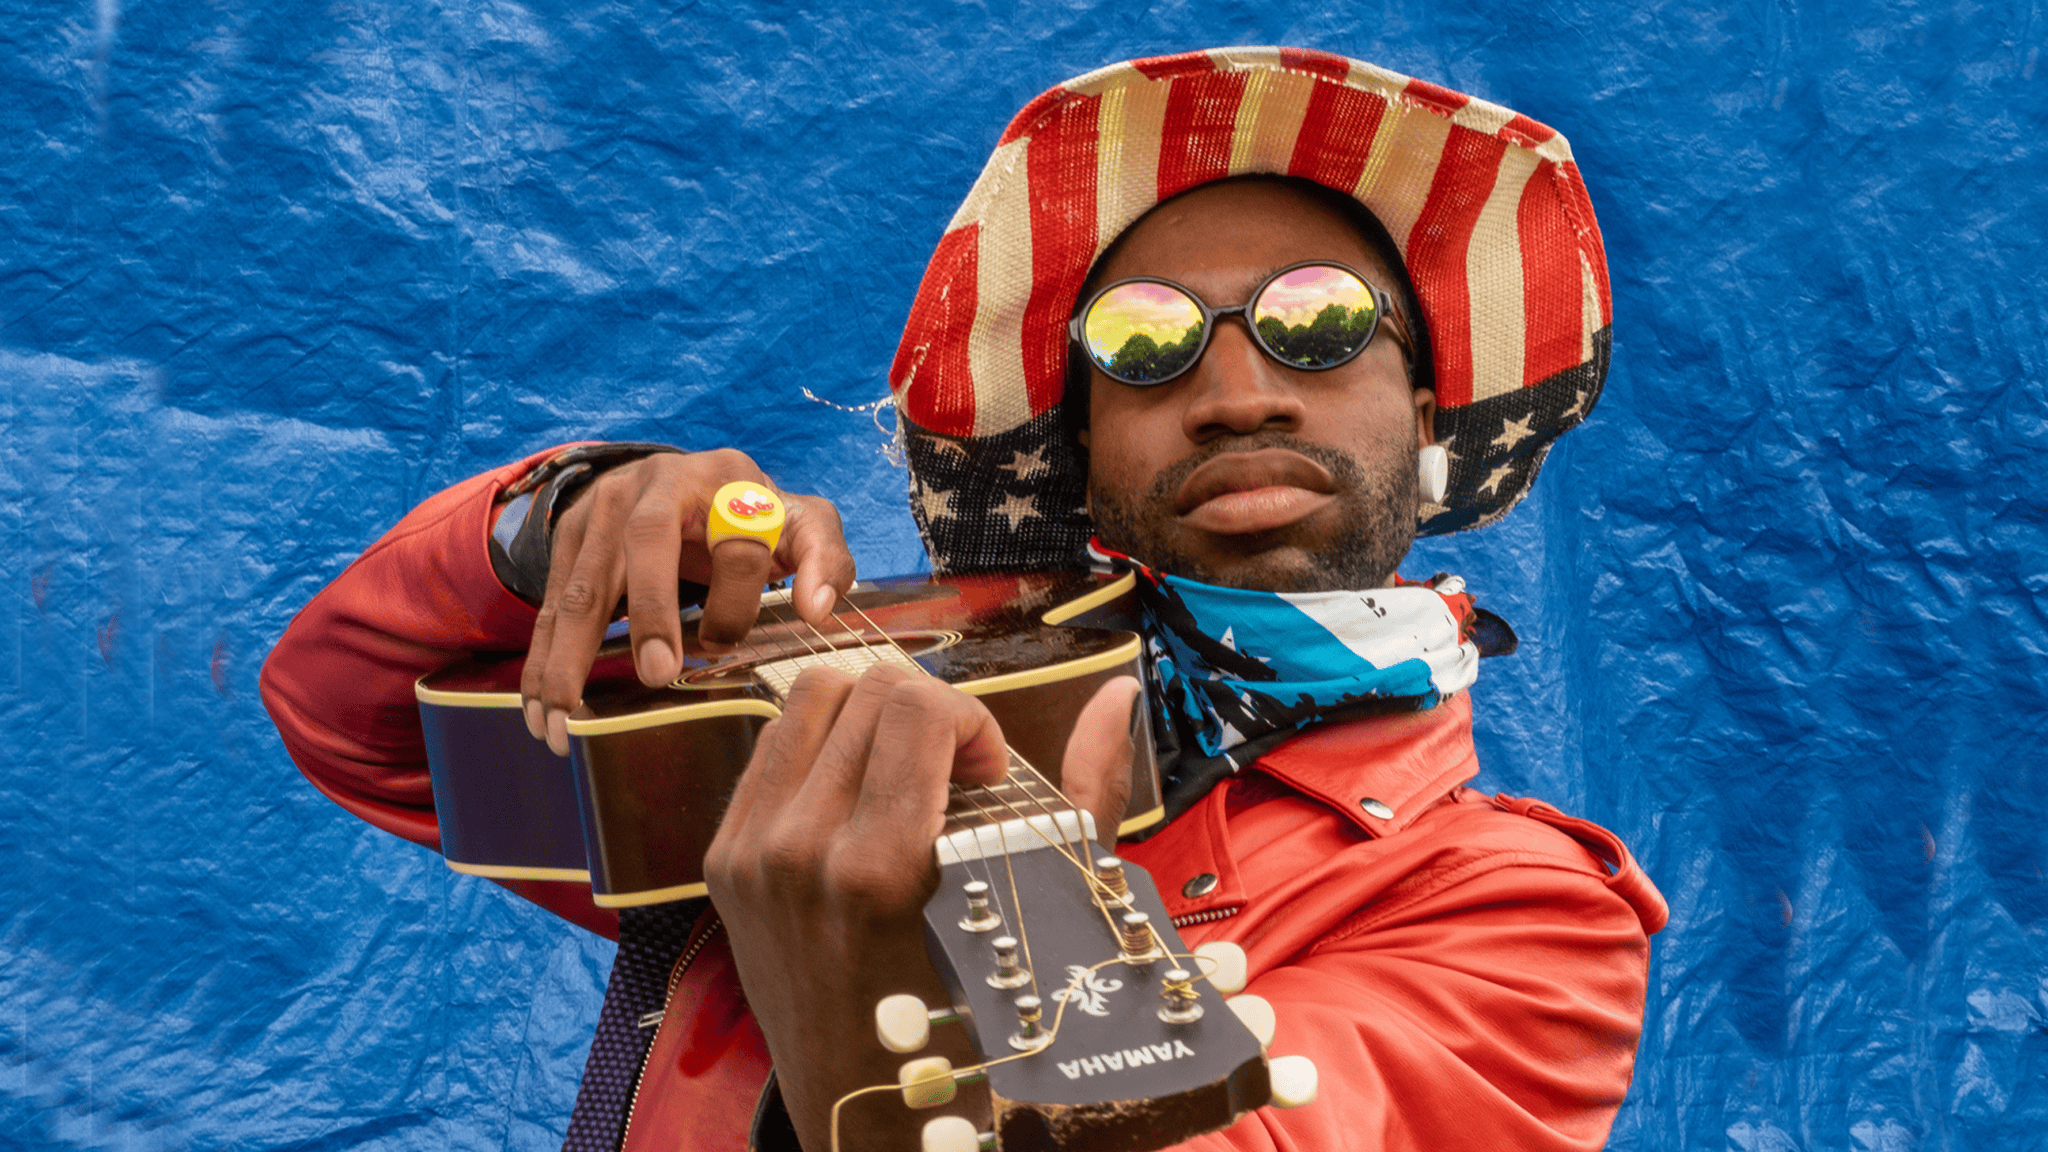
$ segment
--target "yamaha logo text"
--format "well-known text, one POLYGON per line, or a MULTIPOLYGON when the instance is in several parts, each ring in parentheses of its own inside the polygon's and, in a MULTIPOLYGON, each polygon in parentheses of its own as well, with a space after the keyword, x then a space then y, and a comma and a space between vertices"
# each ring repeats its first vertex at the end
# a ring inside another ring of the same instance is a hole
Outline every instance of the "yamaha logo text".
POLYGON ((1112 1072, 1196 1055, 1194 1050, 1178 1039, 1168 1043, 1150 1044, 1082 1058, 1075 1061, 1058 1063, 1059 1070, 1070 1080, 1112 1072))

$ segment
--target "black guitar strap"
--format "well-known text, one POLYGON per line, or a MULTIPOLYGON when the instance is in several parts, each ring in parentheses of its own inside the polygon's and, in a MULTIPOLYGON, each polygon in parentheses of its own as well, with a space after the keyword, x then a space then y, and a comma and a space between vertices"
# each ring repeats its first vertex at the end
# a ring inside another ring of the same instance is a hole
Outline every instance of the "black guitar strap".
POLYGON ((701 898, 620 910, 619 945, 562 1152, 618 1152, 623 1143, 627 1118, 635 1087, 657 1028, 641 1023, 665 1007, 667 981, 690 936, 693 925, 709 903, 701 898))

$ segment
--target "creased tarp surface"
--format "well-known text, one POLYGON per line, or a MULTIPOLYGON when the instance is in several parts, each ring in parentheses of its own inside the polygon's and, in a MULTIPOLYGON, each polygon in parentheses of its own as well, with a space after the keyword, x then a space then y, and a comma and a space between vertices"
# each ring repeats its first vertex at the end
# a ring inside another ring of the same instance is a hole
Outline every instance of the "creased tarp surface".
POLYGON ((1638 1072, 1613 1148, 1882 1151, 2035 1148, 2048 1124, 2048 622, 2048 480, 2045 19, 2039 4, 1400 4, 1323 12, 1183 5, 917 6, 793 15, 784 6, 515 3, 131 5, 105 0, 0 10, 0 381, 9 633, 0 858, 12 897, 0 915, 0 1145, 16 1148, 553 1148, 559 1144, 612 949, 333 809, 292 771, 255 698, 255 668, 296 607, 417 499, 458 478, 551 442, 590 436, 744 445, 783 482, 839 500, 867 573, 919 567, 897 471, 862 405, 874 400, 925 257, 1012 110, 1060 78, 1127 56, 1224 43, 1295 43, 1347 53, 1509 104, 1570 136, 1602 217, 1616 296, 1615 368, 1595 419, 1561 445, 1532 498, 1499 528, 1421 545, 1410 571, 1457 570, 1525 636, 1521 655, 1489 664, 1477 694, 1486 785, 1547 798, 1623 832, 1669 897, 1638 1072))

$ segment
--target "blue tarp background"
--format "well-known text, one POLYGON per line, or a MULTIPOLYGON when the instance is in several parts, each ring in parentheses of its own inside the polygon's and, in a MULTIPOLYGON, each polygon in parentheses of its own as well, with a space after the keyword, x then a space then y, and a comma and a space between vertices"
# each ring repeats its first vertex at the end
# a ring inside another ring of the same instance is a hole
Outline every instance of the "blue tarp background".
POLYGON ((1621 831, 1670 898, 1635 1084, 1612 1148, 1895 1151, 2040 1148, 2048 1138, 2048 626, 2046 245, 2048 28, 2040 1, 1573 0, 1455 5, 934 4, 802 14, 762 2, 6 2, 0 6, 0 488, 7 751, 0 779, 0 1147, 15 1149, 554 1149, 560 1140, 612 949, 334 809, 293 771, 257 700, 257 667, 295 609, 415 501, 453 480, 549 443, 589 436, 745 445, 781 480, 839 500, 867 573, 921 564, 895 470, 868 418, 806 401, 873 401, 925 258, 1012 111, 1055 81, 1118 58, 1226 43, 1294 43, 1347 53, 1508 104, 1571 138, 1603 222, 1614 282, 1615 367, 1594 420, 1559 447, 1534 496, 1501 527, 1423 545, 1410 571, 1457 570, 1523 633, 1522 654, 1489 664, 1478 691, 1485 785, 1544 796, 1621 831))

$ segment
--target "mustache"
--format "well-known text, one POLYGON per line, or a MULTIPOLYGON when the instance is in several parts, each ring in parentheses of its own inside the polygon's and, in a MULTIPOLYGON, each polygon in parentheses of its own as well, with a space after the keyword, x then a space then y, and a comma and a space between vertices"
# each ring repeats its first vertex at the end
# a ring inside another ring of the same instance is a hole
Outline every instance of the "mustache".
POLYGON ((1201 466, 1222 455, 1275 448, 1292 452, 1314 461, 1326 469, 1336 481, 1340 491, 1355 491, 1363 485, 1365 478, 1362 469, 1351 456, 1328 446, 1309 443, 1284 432, 1257 432, 1245 435, 1221 438, 1206 445, 1193 454, 1166 467, 1157 474, 1147 490, 1147 502, 1156 506, 1162 502, 1170 506, 1189 476, 1201 466))

